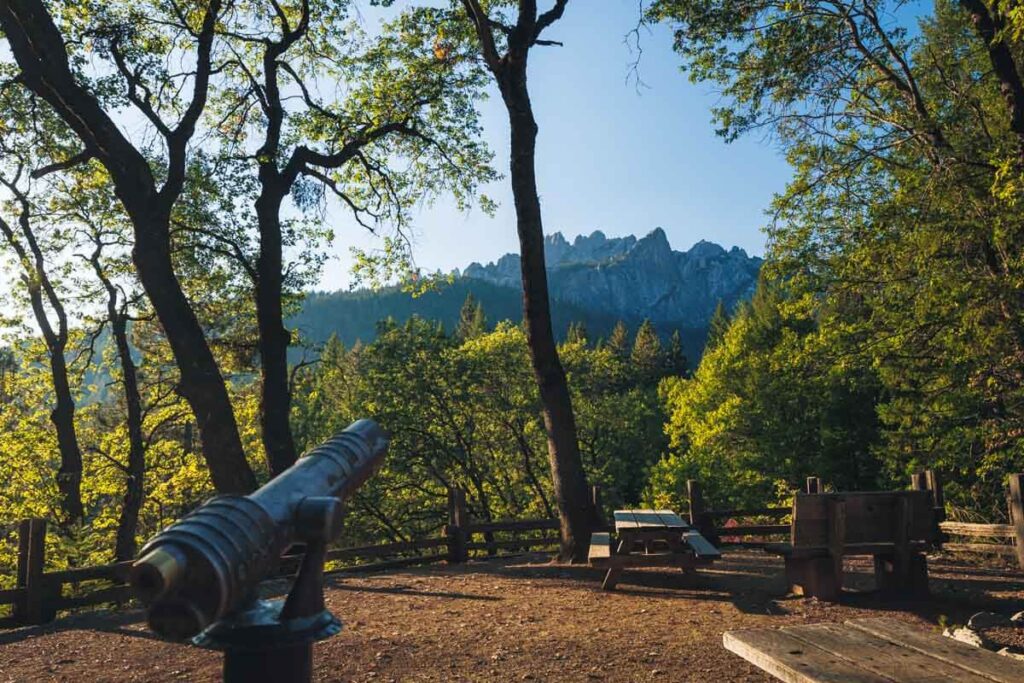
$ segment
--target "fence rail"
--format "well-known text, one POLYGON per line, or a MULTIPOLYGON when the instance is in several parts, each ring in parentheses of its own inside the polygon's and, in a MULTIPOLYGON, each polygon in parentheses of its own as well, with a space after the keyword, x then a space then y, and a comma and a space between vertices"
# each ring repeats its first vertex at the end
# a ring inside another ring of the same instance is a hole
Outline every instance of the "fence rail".
MULTIPOLYGON (((503 551, 550 549, 560 544, 558 519, 497 520, 471 521, 464 490, 449 490, 448 524, 443 527, 441 536, 371 545, 336 548, 328 551, 327 561, 353 563, 330 569, 329 573, 368 572, 440 562, 461 563, 481 554, 492 557, 503 551)), ((131 561, 45 572, 45 542, 47 522, 37 518, 18 523, 17 587, 0 591, 0 606, 13 605, 12 615, 0 618, 0 628, 28 624, 42 624, 53 619, 58 611, 111 603, 122 604, 131 600, 127 579, 131 561), (65 596, 65 585, 82 589, 81 583, 94 590, 65 596), (93 588, 91 581, 106 584, 93 588)), ((714 543, 747 547, 763 545, 763 538, 790 534, 789 523, 762 523, 761 518, 780 520, 792 513, 789 507, 714 509, 706 508, 699 481, 688 480, 689 522, 714 543), (730 527, 717 524, 722 518, 755 521, 730 527)), ((1024 570, 1024 473, 1009 476, 1009 524, 987 524, 941 521, 938 528, 948 537, 972 539, 945 543, 942 547, 953 552, 990 553, 1016 558, 1024 570), (993 539, 991 543, 975 542, 984 538, 993 539)), ((943 519, 944 504, 940 479, 931 471, 915 474, 911 480, 912 488, 931 491, 938 519, 943 519)), ((279 579, 296 571, 302 554, 284 555, 277 573, 269 579, 279 579)), ((598 515, 600 491, 594 486, 591 503, 599 529, 605 528, 598 515)), ((805 491, 814 494, 823 490, 819 477, 808 477, 805 491)))
MULTIPOLYGON (((456 489, 449 493, 449 521, 441 536, 370 545, 335 548, 327 551, 327 562, 349 562, 353 564, 330 568, 327 573, 371 572, 447 561, 453 563, 464 562, 481 550, 491 557, 499 552, 553 547, 559 543, 558 535, 549 533, 559 528, 558 519, 471 522, 467 511, 464 491, 456 489), (510 537, 497 539, 494 534, 510 537), (483 535, 484 541, 474 540, 483 535)), ((0 617, 0 628, 47 623, 54 619, 58 611, 108 604, 124 604, 132 599, 127 582, 132 561, 46 572, 45 543, 47 523, 44 519, 23 520, 18 526, 18 548, 17 587, 0 591, 0 607, 12 605, 11 616, 0 617), (65 586, 77 587, 78 592, 66 596, 65 586)), ((295 573, 301 561, 302 553, 283 555, 277 572, 267 580, 279 579, 295 573)))

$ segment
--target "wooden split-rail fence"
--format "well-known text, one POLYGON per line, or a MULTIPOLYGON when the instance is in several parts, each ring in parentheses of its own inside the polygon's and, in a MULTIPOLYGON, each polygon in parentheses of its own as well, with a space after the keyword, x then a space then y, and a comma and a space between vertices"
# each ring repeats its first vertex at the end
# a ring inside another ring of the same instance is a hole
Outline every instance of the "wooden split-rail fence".
MULTIPOLYGON (((508 521, 470 520, 465 491, 453 488, 448 495, 448 522, 437 536, 381 544, 333 548, 328 552, 327 561, 341 564, 328 573, 376 571, 438 562, 461 563, 476 557, 534 549, 551 550, 559 544, 559 520, 547 518, 508 521)), ((30 519, 19 522, 16 587, 0 591, 0 610, 9 609, 9 616, 0 616, 0 628, 49 622, 61 611, 107 604, 126 604, 131 598, 127 580, 131 561, 54 571, 46 571, 46 520, 30 519)), ((720 545, 763 546, 770 538, 789 535, 791 507, 717 509, 706 507, 699 481, 687 481, 688 521, 709 540, 720 545), (755 519, 755 523, 736 524, 736 520, 755 519), (778 523, 762 523, 766 518, 778 523), (734 526, 721 523, 729 519, 734 526)), ((942 548, 955 552, 986 553, 1015 557, 1024 570, 1024 473, 1009 475, 1009 524, 983 524, 943 521, 938 525, 947 539, 942 548)), ((927 471, 911 476, 911 489, 931 491, 940 520, 944 506, 941 483, 935 472, 927 471)), ((295 573, 301 555, 285 556, 275 580, 295 573)), ((599 518, 600 490, 594 486, 591 500, 595 513, 595 530, 607 530, 599 518)), ((808 477, 806 484, 808 494, 824 491, 819 477, 808 477)))
MULTIPOLYGON (((331 569, 326 573, 369 572, 440 562, 461 563, 479 555, 499 556, 502 552, 555 547, 559 544, 558 519, 531 519, 511 521, 475 521, 470 519, 463 489, 449 491, 448 522, 437 536, 382 544, 332 548, 327 555, 328 562, 344 563, 331 569)), ((131 600, 130 588, 127 583, 131 561, 53 571, 46 571, 46 539, 48 523, 43 519, 30 519, 19 522, 16 587, 0 591, 0 610, 9 609, 10 615, 0 617, 0 628, 43 624, 53 620, 58 612, 108 604, 123 605, 131 600)), ((302 555, 285 555, 276 575, 267 580, 291 576, 297 569, 302 555)))

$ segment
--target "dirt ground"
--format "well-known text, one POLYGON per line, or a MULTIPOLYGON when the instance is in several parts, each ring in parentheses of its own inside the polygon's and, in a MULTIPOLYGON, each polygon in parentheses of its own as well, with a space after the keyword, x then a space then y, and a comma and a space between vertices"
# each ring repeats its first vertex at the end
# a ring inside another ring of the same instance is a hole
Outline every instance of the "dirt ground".
MULTIPOLYGON (((926 600, 885 599, 870 591, 872 581, 867 563, 848 563, 847 587, 852 589, 838 606, 785 595, 781 561, 754 550, 729 553, 711 568, 690 576, 667 570, 625 572, 615 592, 600 591, 601 572, 589 568, 548 565, 542 554, 448 566, 442 565, 370 575, 337 575, 328 579, 327 603, 345 624, 341 634, 316 646, 315 665, 317 681, 603 681, 612 682, 655 681, 764 681, 773 680, 721 647, 722 632, 732 629, 830 621, 885 614, 934 631, 942 624, 963 624, 973 612, 985 609, 1010 614, 1024 608, 1024 574, 1000 565, 970 564, 946 556, 930 558, 932 597, 926 600)), ((187 646, 163 643, 146 631, 140 611, 93 613, 66 618, 46 627, 0 632, 0 682, 217 681, 220 673, 220 655, 187 646)))

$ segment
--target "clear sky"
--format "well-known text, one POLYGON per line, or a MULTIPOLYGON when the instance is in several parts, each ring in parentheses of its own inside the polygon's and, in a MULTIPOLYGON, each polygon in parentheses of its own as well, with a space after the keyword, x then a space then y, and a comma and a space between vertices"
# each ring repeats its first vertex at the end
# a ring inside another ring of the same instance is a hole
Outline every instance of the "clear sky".
MULTIPOLYGON (((752 254, 763 254, 765 211, 773 194, 782 190, 791 173, 778 151, 767 142, 751 138, 727 145, 715 135, 709 111, 720 98, 711 85, 692 85, 679 68, 680 60, 673 52, 671 31, 659 25, 641 33, 643 53, 639 68, 646 88, 626 79, 635 56, 623 41, 638 19, 638 0, 574 0, 546 37, 564 42, 564 47, 537 47, 531 52, 529 77, 532 99, 539 128, 537 163, 546 234, 559 230, 569 238, 601 228, 608 236, 642 235, 661 225, 675 249, 687 249, 700 238, 742 247, 752 254)), ((463 215, 445 200, 421 211, 416 219, 415 259, 424 270, 463 268, 473 261, 487 262, 517 249, 512 196, 506 177, 484 191, 502 204, 493 219, 477 211, 463 215)), ((335 213, 337 240, 320 289, 347 287, 350 247, 372 248, 374 241, 340 211, 335 213)), ((485 135, 496 155, 495 165, 507 175, 508 129, 503 106, 495 90, 483 107, 485 135)))

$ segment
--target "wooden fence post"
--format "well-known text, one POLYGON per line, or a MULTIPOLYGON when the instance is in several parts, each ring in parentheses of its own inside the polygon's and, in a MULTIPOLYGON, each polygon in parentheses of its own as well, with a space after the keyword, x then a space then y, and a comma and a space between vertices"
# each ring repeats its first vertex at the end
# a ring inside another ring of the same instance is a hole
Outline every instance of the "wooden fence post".
POLYGON ((700 483, 696 480, 687 480, 687 490, 689 506, 690 525, 696 529, 713 544, 718 542, 718 538, 715 532, 714 521, 708 514, 700 483))
POLYGON ((820 477, 815 476, 811 476, 806 478, 806 493, 811 494, 817 494, 821 492, 821 481, 820 477))
POLYGON ((1010 507, 1011 519, 1015 532, 1015 550, 1020 567, 1024 570, 1024 474, 1009 474, 1010 507))
POLYGON ((911 474, 911 490, 920 491, 928 490, 925 472, 916 472, 911 474))
POLYGON ((46 595, 46 589, 44 573, 45 563, 45 543, 47 522, 42 519, 34 518, 20 522, 19 528, 19 548, 17 574, 18 587, 26 589, 23 597, 15 605, 14 616, 20 623, 34 625, 41 624, 48 620, 43 602, 46 595))
POLYGON ((467 539, 466 527, 468 523, 465 492, 462 488, 450 488, 448 496, 449 520, 445 530, 447 538, 449 563, 462 563, 468 559, 468 551, 466 547, 467 539))
POLYGON ((941 479, 938 473, 930 469, 925 471, 927 487, 932 492, 933 503, 940 521, 944 521, 945 517, 944 496, 941 479))

